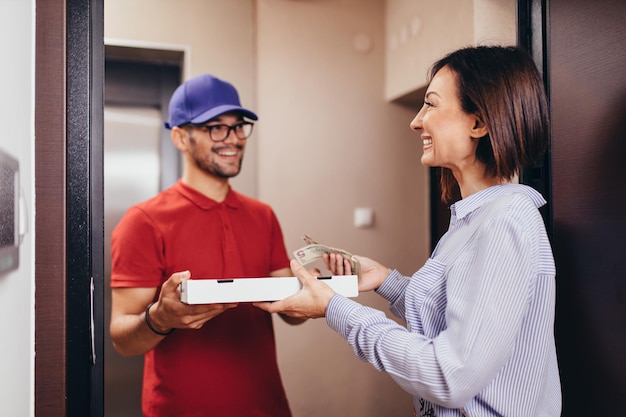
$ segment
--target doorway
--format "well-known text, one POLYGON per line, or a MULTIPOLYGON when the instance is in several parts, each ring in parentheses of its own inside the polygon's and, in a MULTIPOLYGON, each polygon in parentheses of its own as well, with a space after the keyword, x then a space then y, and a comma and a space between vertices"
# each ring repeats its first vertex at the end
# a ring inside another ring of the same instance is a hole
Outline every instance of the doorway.
POLYGON ((181 80, 182 53, 154 50, 106 45, 105 50, 104 162, 104 358, 104 416, 109 417, 141 417, 141 390, 143 366, 143 356, 123 357, 114 350, 108 330, 110 322, 111 301, 110 282, 111 266, 110 247, 112 231, 128 208, 155 195, 161 190, 170 186, 179 178, 180 164, 178 152, 172 145, 163 123, 168 113, 167 105, 170 96, 181 80))

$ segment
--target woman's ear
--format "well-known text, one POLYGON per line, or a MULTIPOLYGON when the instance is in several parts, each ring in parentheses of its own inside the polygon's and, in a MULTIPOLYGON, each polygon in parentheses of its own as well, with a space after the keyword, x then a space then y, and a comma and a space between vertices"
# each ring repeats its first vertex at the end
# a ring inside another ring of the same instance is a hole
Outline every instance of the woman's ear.
POLYGON ((182 152, 186 150, 187 142, 188 138, 187 137, 187 131, 184 129, 176 126, 171 129, 171 138, 172 142, 177 149, 182 152))
POLYGON ((473 138, 481 138, 485 136, 489 133, 486 125, 479 116, 474 116, 474 125, 471 130, 470 135, 473 138))

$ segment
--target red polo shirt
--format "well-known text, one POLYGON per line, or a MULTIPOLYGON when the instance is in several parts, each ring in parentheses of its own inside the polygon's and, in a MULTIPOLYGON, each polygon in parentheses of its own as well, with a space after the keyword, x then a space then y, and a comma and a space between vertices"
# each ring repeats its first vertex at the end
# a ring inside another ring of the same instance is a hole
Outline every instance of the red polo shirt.
MULTIPOLYGON (((158 287, 174 272, 190 270, 193 278, 267 277, 271 272, 290 266, 281 229, 274 213, 268 205, 230 190, 224 202, 217 203, 180 182, 153 198, 130 208, 112 233, 112 287, 158 287)), ((165 338, 157 347, 145 355, 142 406, 145 417, 227 416, 232 417, 291 417, 277 365, 274 335, 271 315, 248 304, 241 304, 209 321, 199 330, 178 330, 165 338)))

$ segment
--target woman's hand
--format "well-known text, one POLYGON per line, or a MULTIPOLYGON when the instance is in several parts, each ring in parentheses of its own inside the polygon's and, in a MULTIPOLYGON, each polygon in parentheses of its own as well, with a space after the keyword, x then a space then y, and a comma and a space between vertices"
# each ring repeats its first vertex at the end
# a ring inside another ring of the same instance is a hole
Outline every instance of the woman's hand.
POLYGON ((301 282, 303 286, 302 289, 292 296, 280 301, 272 302, 257 302, 252 304, 270 313, 279 313, 298 318, 315 318, 324 317, 330 300, 335 294, 334 290, 322 281, 319 280, 302 266, 297 260, 291 260, 291 269, 301 282))
MULTIPOLYGON (((362 292, 374 290, 379 287, 390 272, 388 268, 369 258, 355 255, 361 266, 361 274, 359 278, 359 291, 362 292)), ((322 255, 326 266, 334 275, 350 275, 353 273, 350 261, 343 258, 342 254, 334 253, 322 255)))

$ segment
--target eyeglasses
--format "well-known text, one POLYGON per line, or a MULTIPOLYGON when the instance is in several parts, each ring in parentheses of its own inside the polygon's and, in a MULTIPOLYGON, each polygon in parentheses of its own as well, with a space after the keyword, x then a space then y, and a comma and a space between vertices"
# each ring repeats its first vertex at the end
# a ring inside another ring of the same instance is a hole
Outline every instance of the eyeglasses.
POLYGON ((195 125, 193 124, 189 125, 189 126, 208 132, 209 136, 212 141, 219 142, 224 141, 230 135, 231 129, 240 140, 247 139, 251 135, 254 123, 248 122, 242 122, 234 125, 216 124, 195 125))

